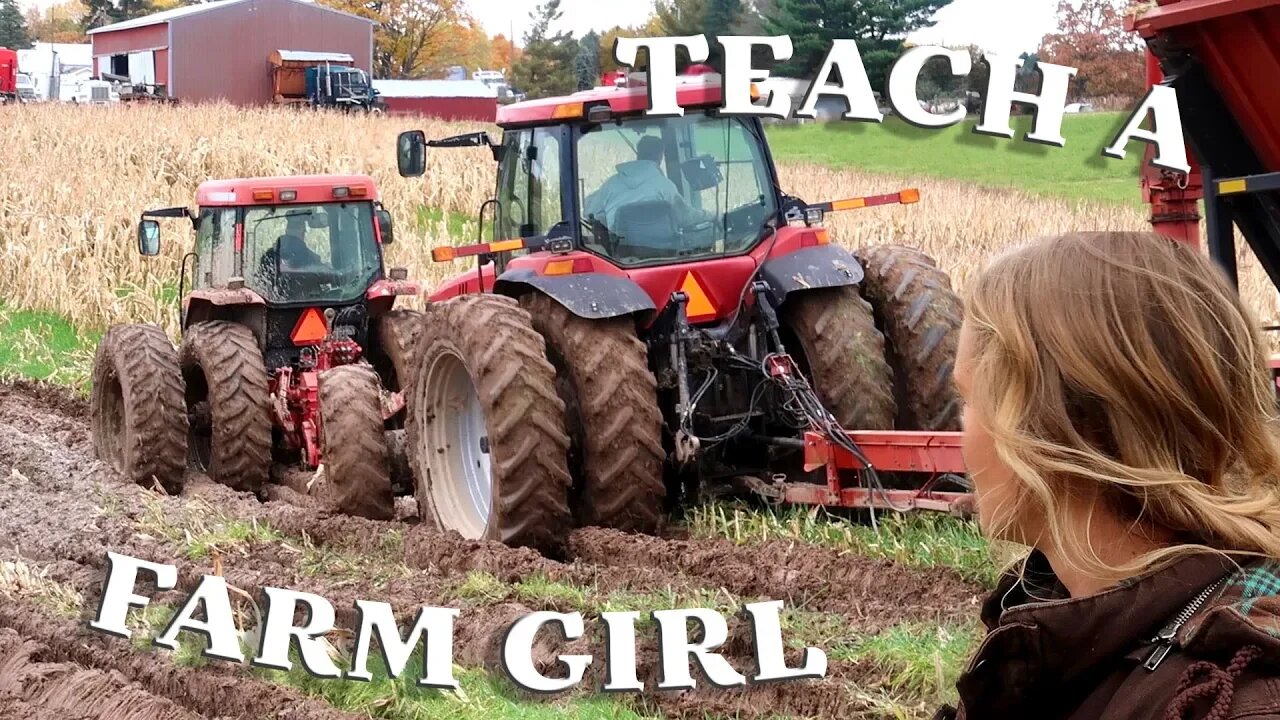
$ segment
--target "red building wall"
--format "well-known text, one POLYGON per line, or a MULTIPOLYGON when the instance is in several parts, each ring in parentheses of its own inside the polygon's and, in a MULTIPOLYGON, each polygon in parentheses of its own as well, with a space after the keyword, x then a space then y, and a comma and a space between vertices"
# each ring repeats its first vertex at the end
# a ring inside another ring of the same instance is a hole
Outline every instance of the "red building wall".
POLYGON ((495 98, 444 97, 409 98, 398 97, 384 97, 388 113, 400 115, 418 115, 448 120, 461 120, 491 123, 496 121, 497 104, 495 98))
POLYGON ((98 58, 153 50, 157 83, 168 85, 170 94, 186 103, 223 100, 240 105, 260 105, 272 103, 272 87, 268 56, 277 49, 346 53, 354 58, 356 67, 372 72, 372 24, 366 20, 294 0, 245 0, 152 25, 91 35, 96 73, 98 58))

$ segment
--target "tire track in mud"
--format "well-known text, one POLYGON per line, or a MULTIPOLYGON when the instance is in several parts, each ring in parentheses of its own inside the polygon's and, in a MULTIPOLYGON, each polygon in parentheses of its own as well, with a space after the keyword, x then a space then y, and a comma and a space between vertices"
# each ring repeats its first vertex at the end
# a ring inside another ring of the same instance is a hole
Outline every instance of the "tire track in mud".
MULTIPOLYGON (((249 676, 231 667, 211 665, 196 669, 174 665, 163 655, 124 650, 119 644, 127 641, 86 630, 80 623, 41 612, 23 600, 8 598, 0 606, 0 699, 4 699, 5 637, 25 642, 39 661, 64 665, 63 675, 42 692, 47 704, 65 702, 74 694, 77 711, 86 717, 180 719, 199 717, 270 717, 285 720, 357 720, 358 716, 341 712, 297 692, 249 676), (135 700, 144 703, 144 708, 132 707, 136 715, 108 713, 90 714, 92 710, 112 707, 127 689, 135 700), (81 684, 70 685, 77 678, 81 684)), ((38 699, 25 701, 38 708, 43 704, 38 699)), ((24 665, 17 663, 11 666, 21 671, 24 665)), ((36 667, 32 679, 38 678, 40 669, 36 667)))
MULTIPOLYGON (((340 568, 300 568, 300 550, 278 542, 236 547, 221 553, 217 567, 229 583, 256 595, 264 585, 320 594, 334 605, 339 626, 355 629, 355 599, 390 602, 406 628, 419 605, 450 605, 464 609, 455 622, 455 663, 502 673, 500 651, 507 627, 532 609, 578 610, 572 607, 532 607, 506 598, 487 602, 458 601, 451 591, 472 571, 488 572, 504 583, 516 583, 536 575, 603 593, 725 590, 740 598, 782 599, 789 606, 838 615, 855 633, 874 633, 905 619, 970 617, 980 589, 948 571, 921 571, 803 544, 773 543, 743 548, 728 541, 682 540, 583 528, 570 537, 570 561, 557 563, 532 551, 465 539, 415 523, 373 521, 327 513, 303 494, 279 486, 268 491, 266 503, 193 474, 182 497, 169 497, 123 482, 95 459, 88 437, 87 405, 57 390, 29 384, 0 385, 0 558, 17 555, 49 564, 83 590, 87 605, 96 606, 108 549, 148 560, 178 565, 182 589, 193 589, 202 575, 215 572, 213 560, 187 560, 173 543, 138 530, 145 515, 159 512, 164 522, 178 522, 189 502, 205 502, 231 517, 256 518, 288 537, 303 538, 321 549, 403 563, 414 572, 375 580, 340 568)), ((652 632, 641 630, 637 663, 646 688, 642 701, 675 718, 724 713, 750 718, 784 713, 806 716, 844 715, 868 710, 853 689, 872 675, 866 667, 831 659, 826 679, 725 690, 710 688, 694 664, 699 690, 682 692, 656 691, 658 648, 652 632)), ((535 664, 550 676, 557 676, 557 653, 595 655, 583 686, 598 689, 606 671, 603 632, 589 621, 587 637, 568 643, 543 633, 535 649, 535 664)), ((740 673, 750 676, 756 669, 748 624, 740 617, 731 617, 729 641, 720 650, 740 673)), ((101 635, 91 645, 129 671, 135 669, 131 649, 101 635)), ((238 667, 214 662, 224 684, 256 683, 254 693, 273 686, 244 675, 238 667)), ((789 667, 799 665, 799 650, 788 651, 789 667)))

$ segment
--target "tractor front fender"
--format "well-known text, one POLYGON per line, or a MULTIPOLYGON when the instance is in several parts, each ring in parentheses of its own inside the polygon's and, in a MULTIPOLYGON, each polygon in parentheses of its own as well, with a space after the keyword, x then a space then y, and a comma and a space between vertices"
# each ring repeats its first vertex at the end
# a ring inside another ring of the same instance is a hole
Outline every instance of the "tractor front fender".
POLYGON ((761 267, 761 276, 768 284, 775 303, 782 303, 788 294, 796 291, 853 285, 863 282, 864 273, 860 263, 849 251, 842 247, 833 245, 821 245, 805 248, 767 260, 761 267))
POLYGON ((493 286, 496 293, 515 296, 532 289, 547 295, 576 315, 586 319, 597 320, 656 310, 653 301, 641 287, 627 277, 600 273, 580 273, 554 276, 540 275, 529 269, 513 269, 502 274, 493 286))

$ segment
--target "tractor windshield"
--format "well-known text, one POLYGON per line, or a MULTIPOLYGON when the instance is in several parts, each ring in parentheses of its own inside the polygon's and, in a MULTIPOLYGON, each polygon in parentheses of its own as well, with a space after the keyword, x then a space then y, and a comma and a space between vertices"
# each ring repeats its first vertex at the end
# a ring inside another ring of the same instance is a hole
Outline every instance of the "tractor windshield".
POLYGON ((351 300, 363 294, 379 273, 381 257, 374 233, 374 211, 370 202, 320 204, 253 207, 246 209, 244 218, 245 246, 245 273, 267 301, 275 303, 332 302, 351 300))
POLYGON ((741 119, 689 112, 685 116, 656 119, 643 118, 586 127, 576 140, 579 214, 586 248, 627 267, 743 253, 760 241, 766 222, 778 213, 777 196, 762 142, 751 125, 741 119))

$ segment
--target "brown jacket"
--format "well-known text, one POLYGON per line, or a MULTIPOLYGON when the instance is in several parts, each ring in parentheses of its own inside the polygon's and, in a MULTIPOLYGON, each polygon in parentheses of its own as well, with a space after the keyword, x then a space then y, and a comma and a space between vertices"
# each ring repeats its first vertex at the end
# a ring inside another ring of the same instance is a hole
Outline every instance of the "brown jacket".
POLYGON ((960 720, 1086 720, 1280 720, 1280 561, 1252 561, 1241 570, 1224 558, 1207 553, 1183 559, 1171 566, 1130 580, 1094 596, 1071 599, 1053 575, 1044 557, 1036 552, 1030 560, 1025 583, 1007 575, 985 602, 981 617, 989 632, 957 683, 961 707, 941 709, 936 717, 960 720), (1186 614, 1191 618, 1177 628, 1176 642, 1151 671, 1145 667, 1158 647, 1151 639, 1186 614), (1210 590, 1194 613, 1197 597, 1210 590))

